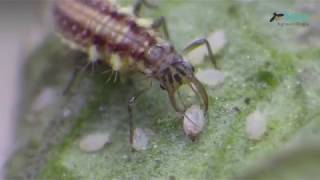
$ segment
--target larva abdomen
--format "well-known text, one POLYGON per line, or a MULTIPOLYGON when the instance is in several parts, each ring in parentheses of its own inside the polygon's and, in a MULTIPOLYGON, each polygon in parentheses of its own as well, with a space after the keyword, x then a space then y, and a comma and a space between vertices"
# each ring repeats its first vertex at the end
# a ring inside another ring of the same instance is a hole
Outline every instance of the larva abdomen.
POLYGON ((150 29, 137 25, 136 18, 130 15, 119 12, 117 6, 116 6, 105 0, 57 0, 54 6, 54 14, 56 26, 62 37, 76 45, 81 49, 88 50, 94 45, 100 54, 109 53, 115 53, 122 57, 122 59, 132 58, 136 61, 143 61, 144 64, 148 64, 145 52, 152 46, 157 43, 156 38, 150 34, 150 29))

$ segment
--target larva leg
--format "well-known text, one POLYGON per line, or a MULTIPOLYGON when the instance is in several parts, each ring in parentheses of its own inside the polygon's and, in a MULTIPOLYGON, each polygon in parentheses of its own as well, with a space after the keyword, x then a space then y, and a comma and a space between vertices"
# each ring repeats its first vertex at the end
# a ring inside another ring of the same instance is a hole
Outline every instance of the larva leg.
POLYGON ((134 5, 133 10, 133 14, 138 17, 139 17, 141 9, 141 8, 143 5, 149 8, 156 8, 156 6, 151 4, 151 3, 148 2, 148 0, 137 0, 135 4, 134 5))
POLYGON ((75 61, 74 64, 75 67, 70 79, 67 84, 66 88, 63 91, 63 96, 67 95, 70 91, 75 82, 80 75, 89 68, 91 67, 92 72, 94 72, 94 67, 98 61, 106 61, 110 58, 108 55, 104 55, 102 60, 101 57, 103 57, 99 55, 97 51, 95 46, 93 46, 88 49, 88 57, 81 53, 75 57, 74 58, 75 61), (86 64, 80 63, 81 61, 85 61, 83 60, 87 61, 86 64))
MULTIPOLYGON (((129 122, 129 141, 132 149, 133 142, 134 132, 134 126, 133 113, 133 109, 137 99, 139 97, 144 93, 151 88, 152 84, 152 81, 150 81, 150 83, 149 87, 145 88, 146 89, 141 90, 133 96, 129 98, 128 103, 129 122)), ((134 151, 134 149, 131 150, 134 151)))
POLYGON ((76 65, 76 66, 66 87, 63 91, 62 95, 65 96, 70 92, 71 88, 74 84, 76 80, 79 75, 79 72, 81 72, 82 67, 81 67, 78 65, 76 65))
MULTIPOLYGON (((166 20, 162 15, 160 18, 153 21, 150 26, 154 29, 158 29, 162 27, 163 32, 166 39, 168 40, 170 39, 168 30, 166 20)), ((138 17, 140 16, 140 13, 142 5, 143 5, 149 8, 156 8, 156 6, 151 4, 146 0, 137 0, 137 1, 134 6, 133 10, 133 14, 138 17)), ((140 25, 147 27, 149 26, 147 22, 144 21, 148 21, 147 19, 143 19, 139 18, 138 21, 142 20, 141 21, 140 25)))
POLYGON ((162 27, 163 32, 166 39, 169 40, 170 38, 168 29, 167 22, 165 18, 166 17, 161 16, 160 18, 155 20, 152 24, 151 27, 154 29, 158 29, 162 27))
POLYGON ((81 74, 81 72, 85 71, 88 67, 89 67, 90 63, 88 64, 87 62, 84 66, 84 62, 86 58, 86 56, 85 55, 81 53, 82 54, 76 55, 77 56, 73 57, 74 61, 74 69, 70 79, 67 84, 66 88, 64 89, 62 94, 63 96, 67 95, 70 91, 72 87, 77 79, 81 74))
POLYGON ((79 77, 80 73, 84 68, 84 67, 88 67, 85 65, 87 60, 86 61, 87 57, 84 53, 78 52, 74 52, 67 57, 70 57, 73 61, 73 63, 74 69, 70 79, 69 79, 67 84, 63 91, 62 90, 62 95, 65 96, 69 93, 77 78, 79 77))
POLYGON ((197 39, 192 42, 183 49, 184 54, 185 53, 188 53, 196 48, 200 46, 205 45, 207 49, 209 57, 210 58, 212 62, 216 69, 217 67, 216 59, 215 59, 212 51, 211 46, 207 39, 203 38, 199 38, 201 39, 197 39))

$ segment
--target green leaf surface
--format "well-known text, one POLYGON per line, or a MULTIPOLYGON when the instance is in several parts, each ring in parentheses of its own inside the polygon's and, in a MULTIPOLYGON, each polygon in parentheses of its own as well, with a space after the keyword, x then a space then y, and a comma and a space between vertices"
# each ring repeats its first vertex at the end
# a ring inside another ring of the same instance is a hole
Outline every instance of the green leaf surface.
MULTIPOLYGON (((181 122, 177 118, 169 103, 166 93, 156 85, 137 101, 134 112, 136 126, 149 129, 154 132, 147 150, 131 153, 128 142, 128 124, 127 99, 147 83, 140 78, 133 78, 134 85, 127 82, 119 83, 105 83, 108 77, 97 70, 83 75, 80 82, 73 89, 71 95, 63 96, 59 94, 64 88, 72 71, 72 59, 77 59, 77 53, 71 52, 55 38, 50 38, 31 58, 26 67, 24 100, 19 134, 23 145, 9 164, 8 178, 69 179, 165 179, 173 178, 184 179, 308 179, 319 177, 320 173, 316 170, 320 164, 319 155, 320 115, 318 111, 320 106, 320 52, 319 48, 305 46, 297 40, 300 32, 311 27, 289 26, 282 26, 268 22, 273 12, 280 10, 295 10, 296 6, 292 1, 223 1, 217 0, 185 1, 176 0, 172 1, 159 1, 159 10, 144 10, 144 15, 154 17, 162 15, 167 18, 170 34, 177 49, 181 49, 189 42, 199 37, 205 36, 216 30, 225 30, 229 45, 218 55, 218 65, 227 75, 223 85, 213 88, 207 87, 210 102, 209 113, 209 123, 197 142, 191 142, 183 133, 181 122), (112 143, 96 153, 85 153, 79 149, 79 139, 89 132, 106 131, 111 133, 112 143), (245 130, 246 117, 257 110, 264 113, 267 121, 267 129, 265 135, 258 141, 249 140, 245 130), (31 106, 38 95, 48 87, 58 94, 53 102, 39 112, 33 112, 31 106), (66 116, 66 111, 70 111, 71 115, 66 116)), ((214 68, 208 60, 197 68, 214 68)))

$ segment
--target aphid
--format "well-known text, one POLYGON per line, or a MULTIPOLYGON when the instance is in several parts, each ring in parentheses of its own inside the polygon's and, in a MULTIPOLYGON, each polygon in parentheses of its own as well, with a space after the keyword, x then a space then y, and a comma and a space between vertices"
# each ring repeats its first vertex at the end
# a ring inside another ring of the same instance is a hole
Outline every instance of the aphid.
POLYGON ((204 127, 205 123, 205 118, 203 112, 200 108, 200 107, 196 105, 192 105, 191 107, 186 110, 185 115, 183 122, 183 128, 185 133, 192 141, 196 140, 199 135, 202 131, 204 127))
POLYGON ((133 149, 138 151, 145 150, 148 148, 148 144, 149 138, 147 134, 145 133, 143 129, 139 128, 135 128, 134 132, 133 137, 132 147, 133 149))
POLYGON ((106 144, 110 144, 111 142, 110 134, 107 132, 96 132, 87 135, 81 138, 79 142, 79 146, 82 151, 90 153, 91 152, 95 152, 101 150, 106 144))
MULTIPOLYGON (((194 75, 194 69, 192 65, 186 61, 175 49, 168 40, 169 36, 167 29, 166 22, 163 17, 151 23, 145 19, 137 17, 142 4, 147 5, 146 0, 139 0, 135 5, 132 12, 127 11, 131 8, 122 8, 108 0, 56 0, 53 6, 54 20, 56 28, 64 41, 68 43, 70 47, 78 49, 88 54, 89 58, 89 63, 94 63, 99 60, 112 67, 113 71, 118 72, 131 71, 140 72, 151 78, 160 82, 161 88, 167 91, 171 103, 174 109, 179 113, 184 114, 186 107, 182 107, 175 95, 180 86, 184 84, 188 85, 201 102, 205 113, 208 109, 208 98, 206 90, 199 80, 194 75), (167 39, 161 38, 157 31, 156 30, 162 26, 167 39)), ((207 40, 203 38, 194 41, 184 49, 184 52, 188 52, 201 45, 206 45, 210 57, 215 65, 210 45, 207 40)), ((132 106, 137 98, 143 91, 140 91, 137 95, 130 98, 128 105, 130 120, 130 142, 132 145, 133 133, 132 106)))

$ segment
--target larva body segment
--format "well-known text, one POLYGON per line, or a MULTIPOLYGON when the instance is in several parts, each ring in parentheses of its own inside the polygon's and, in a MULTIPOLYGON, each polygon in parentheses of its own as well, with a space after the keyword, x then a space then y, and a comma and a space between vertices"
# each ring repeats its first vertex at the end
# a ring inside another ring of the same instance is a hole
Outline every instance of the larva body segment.
MULTIPOLYGON (((105 62, 112 65, 110 59, 104 57, 115 54, 121 58, 116 58, 122 61, 121 64, 129 64, 133 67, 143 72, 150 73, 148 67, 153 66, 146 56, 149 49, 157 43, 157 39, 153 34, 153 30, 150 28, 140 26, 137 22, 137 18, 132 15, 121 12, 117 6, 106 0, 57 0, 54 5, 54 17, 56 28, 59 33, 68 44, 89 54, 91 62, 92 61, 96 60, 96 53, 105 62)), ((117 71, 122 71, 121 67, 118 67, 117 71)))

